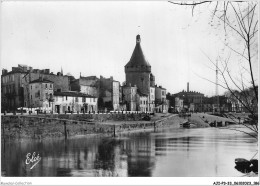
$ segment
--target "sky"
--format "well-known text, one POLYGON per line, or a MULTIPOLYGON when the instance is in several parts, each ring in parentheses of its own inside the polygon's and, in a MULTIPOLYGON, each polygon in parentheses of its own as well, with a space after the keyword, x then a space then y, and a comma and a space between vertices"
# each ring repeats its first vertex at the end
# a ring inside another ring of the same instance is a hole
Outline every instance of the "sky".
MULTIPOLYGON (((209 22, 212 9, 210 5, 203 5, 195 8, 193 17, 190 7, 174 5, 165 1, 75 1, 20 1, 4 1, 1 5, 1 67, 8 70, 21 64, 29 65, 36 69, 49 69, 56 74, 62 68, 64 74, 70 73, 76 78, 80 76, 97 76, 112 77, 122 83, 125 79, 124 67, 130 59, 136 43, 136 35, 141 34, 141 46, 145 56, 151 66, 152 72, 155 76, 156 84, 164 87, 172 94, 186 89, 189 81, 190 90, 200 92, 208 96, 216 95, 216 85, 204 79, 216 82, 215 66, 208 60, 207 56, 215 62, 218 56, 223 50, 222 32, 217 29, 213 29, 209 22)), ((258 77, 258 63, 256 59, 253 64, 256 77, 258 77)), ((236 64, 231 64, 231 68, 236 74, 239 69, 236 64)), ((239 61, 238 56, 232 54, 232 61, 239 61)), ((219 94, 223 94, 225 89, 219 87, 219 94)))

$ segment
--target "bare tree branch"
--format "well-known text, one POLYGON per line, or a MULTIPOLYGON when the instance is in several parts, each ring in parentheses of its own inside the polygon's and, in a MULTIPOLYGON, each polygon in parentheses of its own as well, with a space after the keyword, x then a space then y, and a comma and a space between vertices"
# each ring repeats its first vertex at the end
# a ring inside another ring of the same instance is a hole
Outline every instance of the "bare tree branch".
POLYGON ((250 13, 253 9, 251 20, 248 31, 249 31, 250 34, 250 31, 252 24, 254 16, 255 9, 256 7, 256 3, 253 8, 252 8, 248 14, 248 22, 250 18, 250 13))
POLYGON ((240 130, 232 128, 218 128, 221 129, 226 129, 238 131, 246 134, 254 138, 258 139, 258 136, 257 135, 253 135, 247 132, 240 130))
MULTIPOLYGON (((194 72, 194 74, 203 79, 216 85, 216 83, 206 78, 201 76, 194 72)), ((228 90, 227 87, 226 87, 223 85, 218 83, 217 85, 220 86, 225 89, 228 90)))
POLYGON ((213 1, 204 1, 189 3, 180 3, 169 1, 167 2, 177 5, 183 5, 190 6, 194 6, 207 3, 211 3, 213 1))
MULTIPOLYGON (((228 39, 227 33, 227 28, 232 31, 232 36, 234 33, 238 35, 238 41, 242 40, 243 44, 241 50, 241 51, 231 46, 226 42, 223 44, 233 52, 245 59, 249 66, 249 68, 241 67, 246 71, 242 72, 240 69, 241 80, 237 80, 242 83, 240 85, 238 84, 236 78, 231 75, 228 65, 230 59, 230 55, 224 60, 220 60, 223 69, 221 69, 211 60, 209 56, 202 51, 208 59, 220 73, 220 74, 223 79, 225 81, 217 85, 229 91, 232 97, 236 102, 235 104, 239 104, 239 107, 242 107, 248 110, 252 117, 250 121, 250 125, 244 124, 242 125, 256 133, 256 136, 241 130, 237 129, 232 129, 238 131, 243 132, 257 139, 258 131, 258 117, 256 112, 258 101, 258 86, 256 86, 252 66, 252 58, 257 54, 252 51, 254 47, 255 42, 258 42, 255 38, 256 34, 258 31, 258 20, 255 20, 255 10, 258 4, 257 2, 251 2, 245 1, 247 4, 247 6, 240 6, 242 1, 222 2, 221 6, 218 1, 214 4, 214 8, 212 12, 211 23, 216 16, 223 24, 225 33, 225 40, 228 39), (253 88, 249 88, 245 87, 245 81, 248 81, 244 76, 245 72, 249 73, 251 79, 250 84, 251 82, 253 88), (232 90, 230 87, 234 85, 237 90, 232 90), (234 15, 234 19, 230 18, 230 15, 234 15)), ((195 6, 206 3, 210 4, 212 1, 204 1, 188 3, 183 2, 179 3, 177 2, 167 1, 173 4, 191 6, 192 8, 192 16, 195 6)), ((217 84, 216 83, 195 73, 199 77, 208 81, 216 85, 217 84)))

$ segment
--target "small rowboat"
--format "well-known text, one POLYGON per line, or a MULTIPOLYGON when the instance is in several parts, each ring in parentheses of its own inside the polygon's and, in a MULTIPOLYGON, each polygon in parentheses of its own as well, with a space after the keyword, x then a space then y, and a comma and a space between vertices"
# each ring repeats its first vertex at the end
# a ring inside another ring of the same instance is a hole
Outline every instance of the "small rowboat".
POLYGON ((186 128, 192 128, 196 127, 196 124, 190 122, 187 122, 180 124, 181 127, 186 128))
POLYGON ((241 158, 236 158, 235 160, 235 164, 238 166, 249 167, 251 163, 251 162, 245 159, 241 158))
POLYGON ((190 123, 188 122, 184 122, 186 123, 181 123, 180 126, 184 128, 190 128, 190 123))

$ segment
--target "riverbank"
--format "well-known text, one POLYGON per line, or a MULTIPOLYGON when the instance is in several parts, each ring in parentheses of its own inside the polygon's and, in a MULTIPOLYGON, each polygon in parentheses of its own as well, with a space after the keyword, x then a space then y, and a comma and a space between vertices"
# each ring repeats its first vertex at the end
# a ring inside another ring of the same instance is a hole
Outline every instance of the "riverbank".
POLYGON ((155 130, 158 128, 170 126, 173 127, 179 127, 181 123, 187 122, 187 119, 180 118, 176 115, 167 113, 168 114, 155 114, 151 119, 151 121, 144 121, 139 119, 144 116, 141 114, 109 114, 105 115, 103 114, 89 115, 85 114, 59 115, 22 115, 2 116, 1 129, 2 139, 41 139, 48 138, 61 137, 68 138, 74 136, 84 136, 92 134, 107 135, 115 136, 119 133, 133 131, 137 131, 151 129, 155 130), (111 119, 105 119, 103 118, 113 118, 111 119))
POLYGON ((198 127, 210 127, 209 123, 216 122, 222 122, 224 127, 224 124, 227 122, 235 122, 232 119, 216 116, 204 113, 194 113, 190 115, 192 116, 188 118, 189 121, 193 123, 196 123, 198 127))

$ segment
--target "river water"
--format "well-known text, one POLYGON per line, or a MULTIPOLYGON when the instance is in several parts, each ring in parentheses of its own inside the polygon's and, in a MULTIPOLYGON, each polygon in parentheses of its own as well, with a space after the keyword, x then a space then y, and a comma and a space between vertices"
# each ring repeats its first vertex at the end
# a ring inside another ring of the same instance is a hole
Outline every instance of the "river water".
POLYGON ((151 177, 215 177, 219 176, 223 177, 243 176, 244 174, 235 169, 234 158, 241 158, 250 159, 255 153, 258 145, 256 140, 243 133, 225 129, 211 128, 177 129, 175 128, 165 128, 155 132, 147 131, 124 134, 120 134, 117 138, 109 137, 79 137, 65 140, 63 139, 39 140, 12 142, 7 140, 1 144, 2 150, 1 149, 2 176, 9 176, 13 177, 26 176, 34 177, 43 176, 53 177, 58 176, 77 176, 92 177, 96 176, 151 177), (26 164, 26 154, 34 152, 41 157, 40 162, 30 169, 34 163, 26 164))

